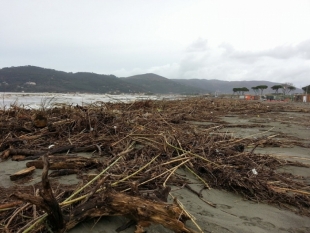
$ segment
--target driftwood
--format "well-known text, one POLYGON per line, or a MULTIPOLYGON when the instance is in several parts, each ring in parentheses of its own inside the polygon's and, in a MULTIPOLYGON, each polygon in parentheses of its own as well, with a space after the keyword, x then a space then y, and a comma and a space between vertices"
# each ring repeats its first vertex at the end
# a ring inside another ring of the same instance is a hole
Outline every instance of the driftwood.
POLYGON ((142 233, 144 227, 148 227, 152 224, 160 224, 167 228, 176 232, 182 232, 186 233, 195 232, 194 230, 190 229, 184 225, 185 221, 190 219, 188 217, 176 202, 172 204, 157 202, 138 197, 130 196, 125 194, 112 191, 109 191, 104 193, 102 197, 95 198, 90 201, 75 208, 73 212, 70 216, 70 220, 67 224, 67 228, 69 229, 73 227, 83 219, 90 217, 110 216, 117 215, 126 216, 131 219, 135 220, 137 229, 135 233, 142 233))
POLYGON ((43 155, 44 168, 42 172, 42 184, 43 188, 41 192, 40 191, 40 195, 44 200, 45 205, 46 204, 47 208, 46 210, 48 214, 48 219, 51 221, 52 225, 52 229, 55 228, 56 230, 61 229, 64 227, 64 222, 62 213, 59 205, 57 201, 54 196, 48 177, 49 161, 48 163, 47 155, 45 155, 44 157, 43 155))
MULTIPOLYGON (((1 156, 2 159, 6 159, 10 156, 17 155, 32 156, 39 157, 45 154, 49 150, 43 151, 39 150, 21 149, 16 149, 10 148, 2 153, 1 156)), ((66 152, 71 149, 75 147, 76 146, 70 145, 69 146, 65 146, 57 148, 55 148, 49 151, 49 154, 53 154, 57 153, 66 152)))
POLYGON ((24 202, 20 201, 13 201, 15 202, 11 202, 0 205, 0 208, 1 210, 11 208, 22 204, 24 202))
POLYGON ((76 174, 80 171, 77 169, 62 169, 60 170, 54 171, 49 174, 49 177, 51 177, 64 176, 72 174, 76 174))
POLYGON ((22 155, 15 155, 13 156, 12 157, 12 161, 21 161, 25 160, 26 156, 22 155))
MULTIPOLYGON (((109 188, 106 188, 104 192, 99 195, 97 195, 89 201, 76 206, 73 211, 67 216, 63 214, 59 204, 55 198, 49 182, 48 175, 49 164, 47 154, 43 158, 42 187, 40 191, 40 197, 35 196, 18 192, 12 195, 19 199, 33 204, 47 212, 47 219, 49 220, 51 229, 57 232, 63 232, 72 228, 80 222, 87 218, 118 215, 123 216, 127 216, 136 222, 136 233, 144 233, 144 228, 154 224, 160 224, 167 228, 180 233, 195 233, 195 231, 185 226, 184 224, 186 220, 190 219, 188 216, 178 204, 176 200, 172 205, 161 201, 157 202, 153 200, 149 200, 139 197, 131 196, 118 192, 116 192, 109 188)), ((162 193, 166 194, 165 195, 164 199, 166 199, 170 189, 164 189, 162 193)), ((94 195, 96 190, 100 187, 96 186, 96 189, 89 195, 94 195)))
MULTIPOLYGON (((80 157, 74 156, 60 156, 58 157, 48 157, 49 161, 49 168, 52 170, 69 169, 90 168, 95 168, 100 165, 100 163, 97 159, 93 159, 79 156, 80 157)), ((33 160, 35 161, 30 161, 26 163, 26 166, 29 167, 33 166, 37 168, 38 169, 43 169, 44 164, 44 160, 33 160)))
POLYGON ((48 161, 47 156, 43 156, 44 168, 42 172, 42 190, 40 190, 40 196, 42 197, 31 196, 33 195, 18 193, 12 195, 21 200, 29 202, 43 209, 47 212, 48 216, 49 217, 47 217, 50 222, 50 226, 52 230, 58 231, 64 228, 64 222, 62 213, 59 205, 57 201, 54 196, 48 177, 49 162, 48 161))
POLYGON ((35 166, 30 166, 30 167, 23 169, 11 175, 10 174, 10 178, 13 182, 14 181, 16 180, 32 174, 33 172, 36 168, 35 166))
POLYGON ((1 159, 4 160, 11 156, 25 156, 23 157, 19 157, 21 161, 22 160, 25 160, 30 158, 31 156, 31 159, 36 159, 45 154, 48 152, 50 155, 60 153, 71 151, 72 152, 91 152, 97 150, 98 148, 96 145, 80 147, 76 145, 65 145, 67 146, 63 146, 51 149, 39 150, 21 149, 17 149, 11 148, 2 152, 0 156, 1 159), (27 157, 29 158, 24 158, 27 157))

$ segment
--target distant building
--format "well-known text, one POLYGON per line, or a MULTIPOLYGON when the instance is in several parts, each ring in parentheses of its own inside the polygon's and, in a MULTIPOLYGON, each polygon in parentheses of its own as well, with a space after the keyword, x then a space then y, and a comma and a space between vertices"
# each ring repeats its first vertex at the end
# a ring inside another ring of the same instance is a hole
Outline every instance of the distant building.
POLYGON ((254 100, 254 96, 252 95, 248 95, 247 93, 244 97, 244 99, 249 100, 254 100))
POLYGON ((299 94, 294 96, 294 100, 297 102, 310 102, 310 95, 308 94, 309 95, 303 94, 299 94))

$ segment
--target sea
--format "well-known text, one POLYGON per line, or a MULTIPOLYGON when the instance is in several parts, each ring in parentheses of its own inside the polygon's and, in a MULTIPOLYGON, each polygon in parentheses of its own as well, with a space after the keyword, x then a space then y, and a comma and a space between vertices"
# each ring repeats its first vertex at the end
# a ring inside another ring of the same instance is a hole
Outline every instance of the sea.
POLYGON ((29 109, 51 108, 63 105, 75 105, 83 106, 91 104, 98 104, 110 102, 116 103, 117 102, 122 102, 126 103, 138 100, 156 100, 184 98, 184 96, 172 95, 157 95, 127 94, 112 95, 110 94, 96 94, 74 93, 30 93, 0 92, 0 109, 7 109, 13 106, 23 107, 29 109))

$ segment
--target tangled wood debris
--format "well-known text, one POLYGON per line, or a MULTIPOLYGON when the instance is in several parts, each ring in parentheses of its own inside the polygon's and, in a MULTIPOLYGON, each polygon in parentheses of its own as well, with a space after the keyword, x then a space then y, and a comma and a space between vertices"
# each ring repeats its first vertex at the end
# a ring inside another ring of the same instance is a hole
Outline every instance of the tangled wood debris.
MULTIPOLYGON (((24 186, 0 187, 0 230, 7 233, 20 232, 65 232, 86 219, 104 216, 125 216, 130 220, 128 224, 116 230, 121 232, 132 224, 136 225, 136 233, 142 232, 151 224, 159 224, 176 232, 202 232, 193 217, 184 208, 181 202, 174 197, 172 204, 167 201, 172 187, 190 188, 188 179, 178 173, 178 169, 184 169, 193 174, 202 185, 202 189, 215 188, 224 189, 238 193, 251 200, 276 204, 300 214, 310 216, 310 187, 302 177, 276 171, 280 167, 287 165, 308 167, 306 164, 284 160, 274 157, 255 153, 255 147, 295 145, 310 148, 309 143, 287 137, 280 141, 273 135, 266 136, 263 132, 270 132, 266 125, 261 125, 265 130, 253 137, 237 138, 219 130, 232 127, 222 119, 227 115, 252 116, 287 111, 308 113, 309 109, 280 105, 275 105, 271 108, 265 104, 225 99, 210 100, 203 98, 189 98, 184 100, 138 101, 130 103, 100 103, 87 106, 64 106, 56 108, 40 110, 31 110, 15 106, 1 111, 0 125, 1 129, 0 148, 2 163, 9 159, 17 162, 27 160, 26 167, 33 169, 43 169, 41 181, 32 186, 24 186), (74 173, 81 181, 76 185, 64 185, 57 182, 57 177, 74 173), (189 220, 193 221, 198 229, 190 229, 185 223, 189 220), (80 152, 86 152, 92 156, 82 156, 80 152)), ((298 121, 304 125, 310 124, 305 121, 298 121)))

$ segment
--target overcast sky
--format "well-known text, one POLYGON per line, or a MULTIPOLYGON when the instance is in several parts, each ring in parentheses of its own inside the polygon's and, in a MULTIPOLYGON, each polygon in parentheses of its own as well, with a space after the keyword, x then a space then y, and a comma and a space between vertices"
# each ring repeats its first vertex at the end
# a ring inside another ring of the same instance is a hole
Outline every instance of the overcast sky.
POLYGON ((209 0, 95 0, 21 0, 0 0, 0 68, 14 66, 31 65, 71 72, 83 71, 104 74, 113 74, 120 77, 152 72, 168 78, 239 80, 266 80, 281 83, 289 82, 298 87, 310 84, 310 0, 209 0))

